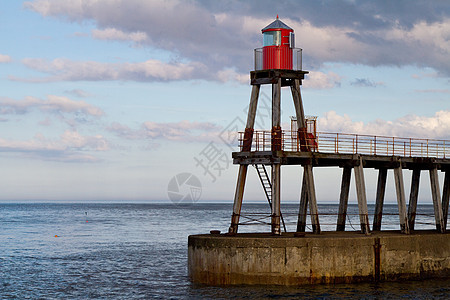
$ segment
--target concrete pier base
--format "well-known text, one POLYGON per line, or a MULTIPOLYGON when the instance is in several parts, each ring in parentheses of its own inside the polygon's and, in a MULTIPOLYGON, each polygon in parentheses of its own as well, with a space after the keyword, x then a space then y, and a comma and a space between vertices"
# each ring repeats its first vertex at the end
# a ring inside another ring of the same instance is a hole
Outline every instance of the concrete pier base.
POLYGON ((401 234, 400 231, 384 231, 365 235, 355 232, 324 232, 319 235, 307 233, 302 237, 295 237, 293 233, 284 233, 280 236, 262 233, 248 234, 238 234, 234 236, 218 235, 189 235, 188 260, 189 275, 191 282, 212 285, 265 284, 282 285, 297 285, 327 283, 349 283, 367 281, 381 281, 403 279, 418 279, 438 277, 450 277, 450 234, 433 231, 416 231, 410 235, 401 234))

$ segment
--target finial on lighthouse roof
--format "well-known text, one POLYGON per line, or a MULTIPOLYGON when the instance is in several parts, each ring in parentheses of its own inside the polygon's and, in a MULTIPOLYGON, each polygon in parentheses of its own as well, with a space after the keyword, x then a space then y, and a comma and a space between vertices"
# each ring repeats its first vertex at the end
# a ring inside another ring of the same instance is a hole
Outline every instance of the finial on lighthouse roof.
POLYGON ((279 19, 278 13, 276 19, 279 19))

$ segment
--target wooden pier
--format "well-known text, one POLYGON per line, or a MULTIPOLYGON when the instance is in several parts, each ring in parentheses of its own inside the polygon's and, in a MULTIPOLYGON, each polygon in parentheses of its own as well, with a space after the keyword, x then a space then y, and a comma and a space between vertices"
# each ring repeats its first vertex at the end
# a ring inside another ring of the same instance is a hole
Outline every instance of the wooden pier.
POLYGON ((355 177, 361 232, 366 234, 381 230, 387 173, 389 169, 393 169, 399 215, 399 228, 403 234, 409 234, 414 230, 421 171, 428 171, 430 179, 431 193, 434 209, 436 230, 441 233, 445 232, 447 223, 450 192, 450 141, 426 139, 378 136, 337 133, 316 132, 315 122, 309 122, 304 113, 300 87, 307 71, 279 70, 251 71, 252 91, 245 132, 240 133, 240 151, 232 154, 234 164, 240 165, 234 200, 233 213, 229 230, 230 235, 237 234, 248 167, 250 165, 263 168, 264 172, 258 171, 261 181, 269 182, 268 188, 263 185, 271 208, 271 222, 272 234, 281 235, 280 222, 282 216, 280 208, 281 199, 280 184, 281 165, 298 165, 303 167, 303 178, 297 226, 297 232, 305 232, 306 218, 310 214, 314 234, 321 232, 315 189, 313 169, 317 167, 338 167, 342 169, 342 178, 339 210, 336 231, 345 231, 348 201, 352 170, 355 177), (265 131, 255 131, 254 126, 260 88, 260 84, 272 84, 272 129, 265 131), (280 102, 282 86, 290 86, 293 102, 296 114, 291 131, 281 130, 280 102), (378 179, 374 220, 371 229, 369 223, 364 168, 378 169, 378 179), (408 207, 405 190, 403 175, 403 169, 413 170, 408 207), (439 185, 438 171, 446 173, 442 193, 439 185), (271 167, 270 177, 266 170, 267 166, 271 167))
MULTIPOLYGON (((255 51, 255 71, 250 72, 252 89, 245 131, 240 134, 240 151, 232 153, 233 163, 239 165, 230 227, 225 235, 214 229, 209 234, 188 236, 188 267, 190 280, 195 283, 214 285, 268 284, 291 285, 432 278, 450 276, 450 233, 446 233, 450 191, 450 141, 321 132, 316 132, 316 119, 305 117, 300 87, 307 72, 300 69, 302 63, 291 66, 294 43, 293 30, 283 23, 278 19, 262 30, 264 37, 264 49, 255 51), (322 231, 316 196, 314 169, 319 167, 337 167, 342 169, 342 175, 336 231, 322 231), (298 165, 303 172, 299 204, 296 232, 287 232, 281 208, 281 172, 284 165, 298 165), (241 216, 241 210, 249 165, 255 167, 270 208, 270 215, 251 214, 241 216), (436 229, 430 231, 418 230, 414 231, 419 189, 419 181, 423 170, 429 173, 436 229), (393 170, 397 198, 399 221, 397 231, 381 229, 387 176, 388 170, 393 170), (270 84, 272 88, 272 126, 270 130, 255 131, 254 127, 261 85, 270 84), (369 224, 369 216, 364 172, 366 168, 379 170, 373 224, 369 224), (360 230, 346 231, 347 210, 352 172, 355 179, 360 230), (281 90, 282 86, 290 88, 295 111, 289 132, 281 128, 281 90), (248 225, 248 221, 270 224, 271 232, 238 233, 239 225, 248 225), (404 169, 413 170, 408 205, 406 197, 403 174, 404 169), (442 193, 439 185, 438 172, 445 172, 445 177, 442 193), (312 232, 305 232, 307 216, 311 218, 312 232)), ((301 55, 296 62, 301 62, 301 55)))

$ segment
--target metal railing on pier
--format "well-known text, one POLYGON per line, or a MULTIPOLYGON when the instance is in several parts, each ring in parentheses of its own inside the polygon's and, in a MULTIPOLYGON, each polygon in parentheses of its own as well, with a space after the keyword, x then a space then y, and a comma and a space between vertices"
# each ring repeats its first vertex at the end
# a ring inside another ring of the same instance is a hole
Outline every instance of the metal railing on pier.
MULTIPOLYGON (((336 133, 318 132, 315 136, 312 134, 308 134, 303 139, 299 139, 297 131, 289 131, 283 130, 280 138, 274 138, 282 140, 275 142, 281 143, 282 151, 299 151, 306 148, 313 152, 317 152, 343 154, 357 154, 410 157, 423 157, 446 158, 450 157, 450 140, 444 140, 394 137, 354 134, 336 133)), ((272 135, 271 131, 254 131, 251 151, 271 151, 272 140, 272 135)), ((239 143, 241 151, 244 143, 244 136, 243 132, 239 132, 239 143)))

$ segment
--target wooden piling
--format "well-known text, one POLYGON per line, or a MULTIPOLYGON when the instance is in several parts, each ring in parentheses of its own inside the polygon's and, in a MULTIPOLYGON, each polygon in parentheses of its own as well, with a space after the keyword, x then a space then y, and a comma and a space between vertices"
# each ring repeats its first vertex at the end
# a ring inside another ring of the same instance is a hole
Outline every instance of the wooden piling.
POLYGON ((357 194, 359 213, 360 218, 361 232, 365 234, 369 234, 370 232, 368 216, 368 211, 366 193, 364 175, 363 167, 363 163, 361 157, 359 157, 359 164, 354 167, 355 178, 357 194))
MULTIPOLYGON (((278 147, 278 141, 280 142, 279 145, 281 146, 281 101, 281 78, 279 78, 276 84, 272 84, 272 151, 282 151, 281 147, 278 147)), ((281 213, 280 204, 280 194, 281 190, 280 186, 281 168, 280 163, 274 163, 272 166, 272 215, 271 219, 272 234, 279 235, 281 234, 280 225, 280 211, 281 213)))
POLYGON ((306 178, 305 171, 303 173, 303 177, 301 191, 300 202, 299 207, 299 211, 296 231, 299 232, 305 232, 306 226, 307 211, 308 201, 308 195, 306 178))
POLYGON ((396 191, 398 207, 400 224, 400 229, 402 233, 408 234, 410 233, 408 220, 407 215, 405 195, 403 176, 403 172, 401 164, 401 162, 399 162, 399 166, 395 168, 394 169, 394 174, 396 191))
POLYGON ((375 209, 373 223, 373 231, 381 231, 382 215, 384 202, 385 192, 387 177, 387 169, 385 168, 381 168, 379 169, 377 186, 376 199, 375 209))
POLYGON ((350 167, 344 167, 342 176, 341 187, 339 206, 337 225, 337 231, 345 231, 345 227, 347 212, 348 201, 349 193, 351 178, 351 174, 352 168, 350 167))
POLYGON ((304 172, 306 180, 308 203, 309 201, 309 206, 311 217, 312 229, 314 233, 318 234, 321 232, 318 214, 318 209, 317 205, 315 189, 313 173, 312 166, 312 164, 308 164, 304 166, 304 172))
POLYGON ((238 230, 238 226, 239 222, 241 209, 242 205, 244 190, 246 178, 248 167, 248 165, 240 165, 239 168, 238 176, 235 193, 233 208, 233 212, 231 222, 231 224, 229 228, 229 233, 232 234, 236 234, 238 230))
POLYGON ((444 185, 443 189, 442 202, 443 218, 444 222, 444 226, 445 230, 447 228, 448 214, 449 205, 450 191, 450 170, 445 170, 444 185))
MULTIPOLYGON (((229 234, 236 234, 238 231, 238 227, 240 216, 247 173, 248 168, 248 164, 241 164, 239 167, 238 176, 235 193, 233 208, 233 212, 231 222, 229 229, 229 234)), ((248 112, 246 128, 245 133, 244 140, 246 140, 246 147, 241 151, 250 151, 253 137, 253 130, 256 117, 256 113, 260 89, 260 85, 253 85, 252 90, 250 102, 248 112)))
POLYGON ((414 230, 415 224, 417 206, 419 190, 420 180, 420 176, 421 170, 419 169, 414 169, 412 175, 410 194, 410 196, 408 208, 408 217, 409 227, 410 231, 414 230))
POLYGON ((441 203, 439 184, 437 172, 437 168, 435 167, 429 170, 432 195, 434 210, 436 226, 437 231, 443 233, 445 232, 444 222, 443 217, 443 213, 441 203))

